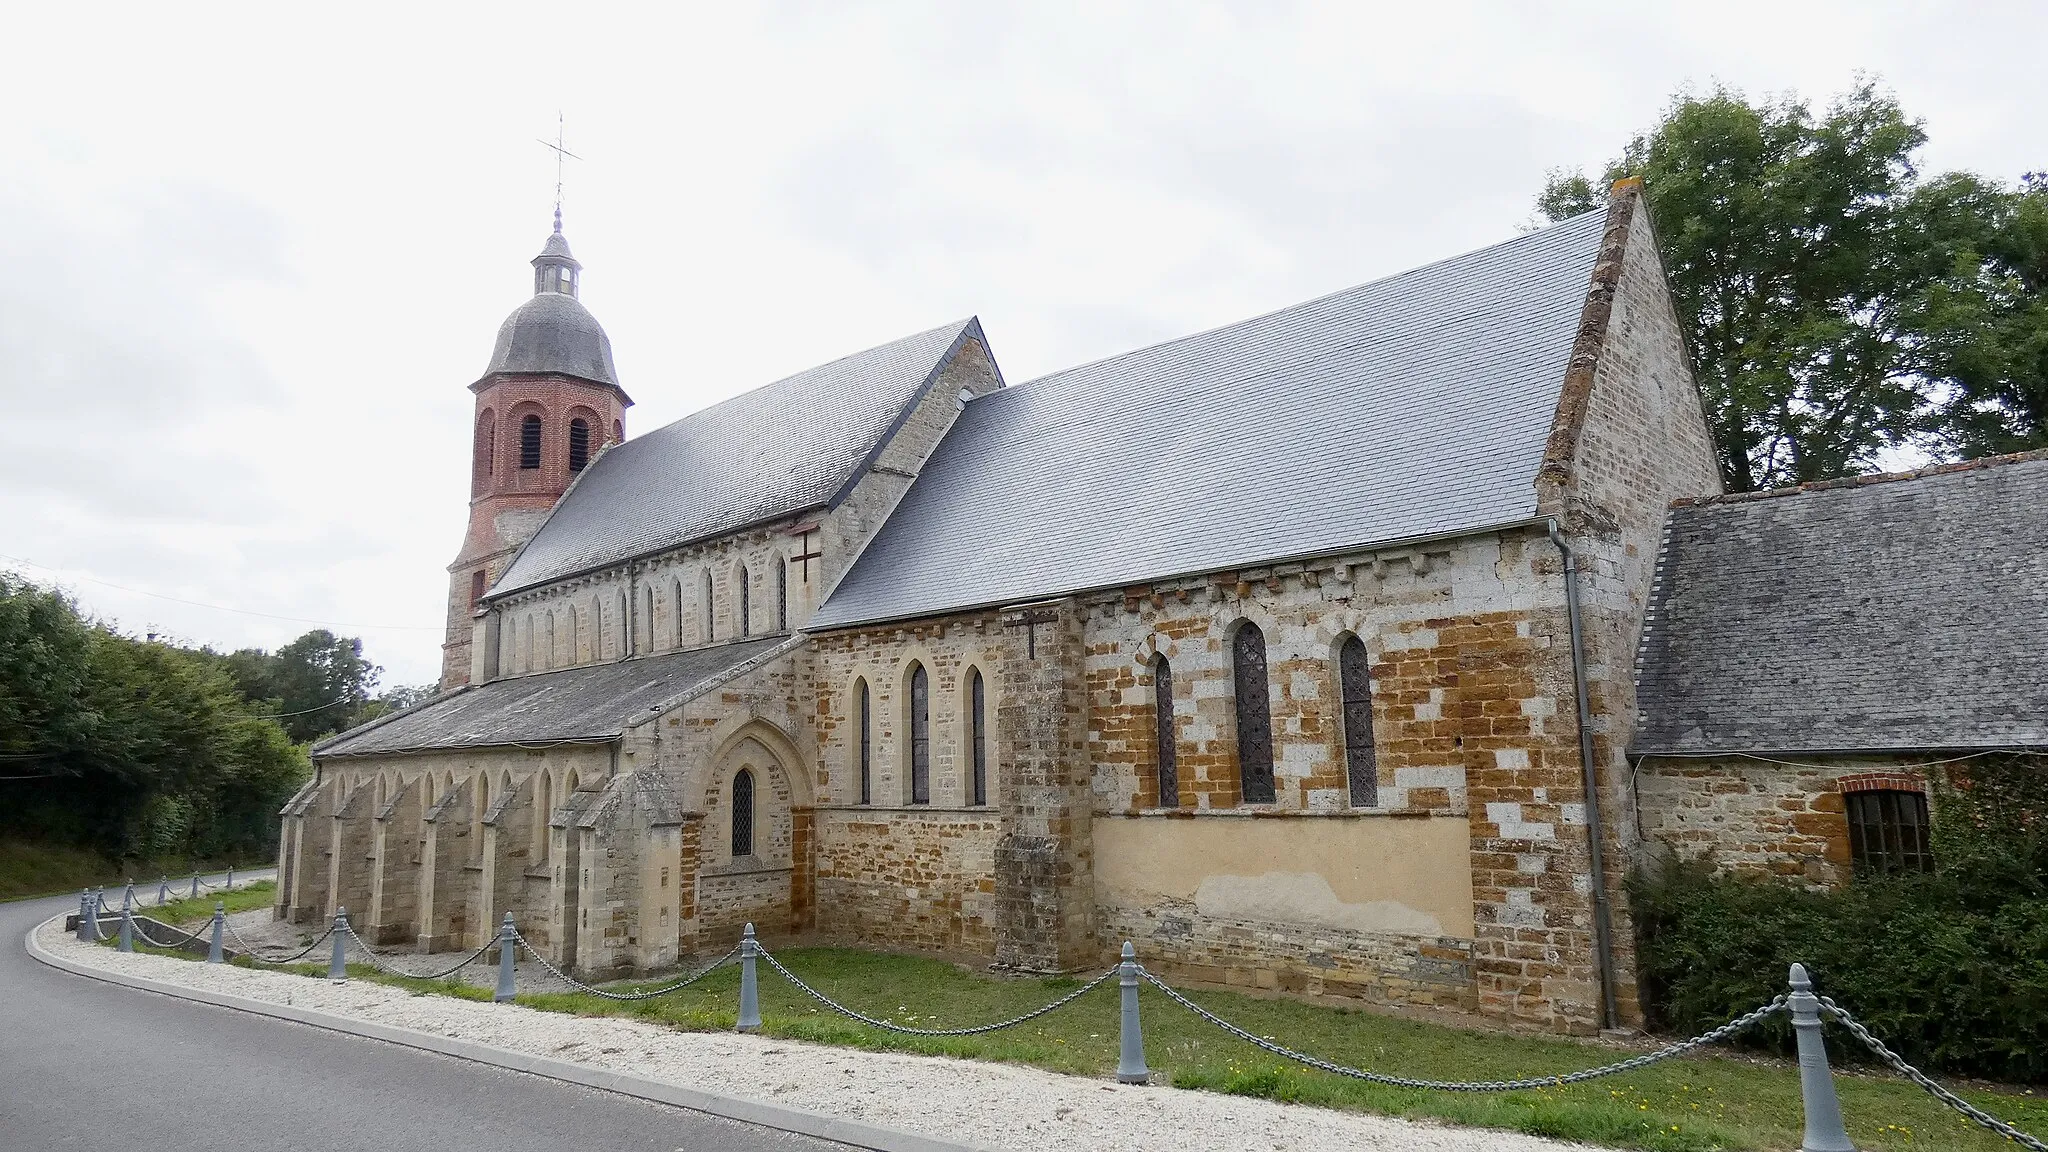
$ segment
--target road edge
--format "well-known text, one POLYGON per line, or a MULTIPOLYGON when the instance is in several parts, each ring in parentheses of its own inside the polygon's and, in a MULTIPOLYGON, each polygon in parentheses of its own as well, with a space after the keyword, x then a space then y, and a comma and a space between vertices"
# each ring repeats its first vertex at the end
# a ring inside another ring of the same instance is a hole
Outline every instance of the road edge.
POLYGON ((461 1059, 876 1152, 997 1152, 989 1147, 942 1141, 865 1122, 671 1084, 630 1073, 615 1072, 470 1041, 289 1005, 282 1005, 94 968, 47 951, 36 941, 36 934, 63 914, 30 927, 24 942, 27 953, 39 963, 75 976, 461 1059))

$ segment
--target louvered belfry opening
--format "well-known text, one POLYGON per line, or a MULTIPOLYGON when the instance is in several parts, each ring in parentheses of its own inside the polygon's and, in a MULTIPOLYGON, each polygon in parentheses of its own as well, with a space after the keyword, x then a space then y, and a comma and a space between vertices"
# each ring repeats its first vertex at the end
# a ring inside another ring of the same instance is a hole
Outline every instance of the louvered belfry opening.
POLYGON ((541 465, 542 422, 540 416, 529 414, 522 419, 520 431, 520 460, 519 467, 524 470, 538 469, 541 465))
POLYGON ((1274 803, 1276 798, 1274 775, 1266 647, 1262 631, 1254 624, 1247 622, 1240 626, 1233 640, 1233 662, 1241 801, 1245 803, 1274 803))
POLYGON ((579 472, 587 466, 590 456, 590 433, 589 424, 582 417, 571 420, 569 432, 568 466, 571 472, 579 472))

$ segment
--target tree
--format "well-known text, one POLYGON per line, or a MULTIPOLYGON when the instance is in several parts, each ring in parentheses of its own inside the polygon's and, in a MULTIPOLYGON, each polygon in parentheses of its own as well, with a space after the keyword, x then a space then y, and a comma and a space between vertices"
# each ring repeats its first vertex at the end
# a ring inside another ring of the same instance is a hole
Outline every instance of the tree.
MULTIPOLYGON (((1631 140, 1606 176, 1642 176, 1678 309, 1712 417, 1725 485, 1736 491, 1835 477, 1870 468, 1882 450, 1911 444, 1932 452, 1965 453, 2048 444, 2041 392, 2048 355, 2044 334, 2043 254, 2048 252, 2048 195, 2035 182, 2019 193, 1964 175, 1921 182, 1913 157, 1926 135, 1893 100, 1864 82, 1818 116, 1796 99, 1754 104, 1726 89, 1676 100, 1654 131, 1631 140)), ((1553 221, 1598 206, 1592 183, 1576 172, 1552 171, 1536 207, 1553 221)))
POLYGON ((309 631, 273 653, 255 649, 237 650, 223 660, 248 699, 271 702, 270 710, 294 741, 304 743, 342 730, 360 722, 383 670, 363 657, 361 639, 338 637, 323 628, 309 631))

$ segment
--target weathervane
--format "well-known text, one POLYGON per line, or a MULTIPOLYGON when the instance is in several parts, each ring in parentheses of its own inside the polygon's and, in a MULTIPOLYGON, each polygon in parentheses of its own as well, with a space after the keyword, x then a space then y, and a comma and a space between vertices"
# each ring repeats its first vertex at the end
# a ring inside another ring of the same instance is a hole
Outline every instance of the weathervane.
POLYGON ((581 157, 567 151, 564 145, 564 119, 562 113, 558 111, 558 131, 556 141, 551 142, 541 139, 536 140, 555 153, 557 168, 557 179, 555 191, 554 229, 558 234, 562 231, 563 163, 565 159, 581 159, 581 157))

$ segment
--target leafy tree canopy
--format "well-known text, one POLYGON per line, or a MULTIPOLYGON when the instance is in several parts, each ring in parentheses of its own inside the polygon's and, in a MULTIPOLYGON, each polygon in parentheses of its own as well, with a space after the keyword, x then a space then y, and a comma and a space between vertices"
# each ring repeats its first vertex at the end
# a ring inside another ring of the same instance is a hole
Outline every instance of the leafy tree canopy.
MULTIPOLYGON (((2048 178, 2034 173, 2015 188, 1959 172, 1924 179, 1913 159, 1926 134, 1891 98, 1866 81, 1817 114, 1797 99, 1755 103, 1728 89, 1676 99, 1655 129, 1632 140, 1605 173, 1607 181, 1641 176, 1711 419, 1726 485, 1735 492, 1834 477, 1869 469, 1883 449, 1909 446, 1940 456, 1976 456, 2048 446, 2048 178)), ((1579 171, 1553 171, 1536 206, 1553 221, 1600 206, 1601 191, 1579 171)))

